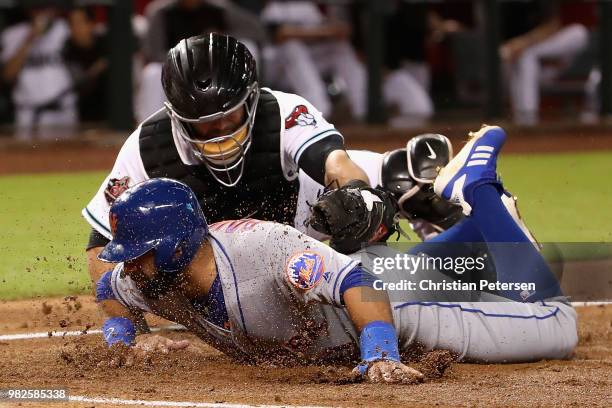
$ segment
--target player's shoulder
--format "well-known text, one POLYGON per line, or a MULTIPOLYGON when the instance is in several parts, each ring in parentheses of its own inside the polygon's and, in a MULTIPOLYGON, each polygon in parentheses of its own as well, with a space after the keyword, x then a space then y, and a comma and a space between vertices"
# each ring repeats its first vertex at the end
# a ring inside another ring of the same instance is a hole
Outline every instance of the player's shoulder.
POLYGON ((127 138, 124 143, 121 150, 132 153, 136 153, 139 149, 139 140, 142 128, 142 125, 139 125, 127 138))
POLYGON ((279 106, 282 113, 292 111, 296 106, 303 105, 310 109, 316 109, 310 102, 303 97, 299 95, 291 93, 275 90, 268 88, 262 88, 262 91, 269 92, 278 102, 279 106))
POLYGON ((243 233, 248 233, 268 231, 274 229, 278 225, 282 225, 275 222, 246 218, 242 219, 232 220, 226 220, 214 223, 209 225, 209 230, 214 233, 236 234, 243 233))
MULTIPOLYGON (((265 91, 269 92, 277 99, 282 120, 283 120, 283 133, 299 134, 303 137, 308 139, 312 136, 319 136, 324 132, 328 134, 334 133, 338 133, 334 126, 325 119, 320 111, 306 99, 299 95, 295 94, 272 90, 263 87, 265 91)), ((291 138, 300 142, 300 138, 296 139, 291 138)))
POLYGON ((124 146, 129 145, 138 145, 139 141, 142 131, 143 127, 165 119, 170 119, 165 108, 161 108, 144 119, 137 127, 129 136, 125 141, 124 146))
POLYGON ((278 245, 285 244, 297 240, 311 239, 303 233, 288 225, 271 221, 266 221, 246 218, 235 220, 227 220, 214 223, 209 226, 210 231, 212 235, 219 238, 226 237, 237 243, 241 238, 278 245))
MULTIPOLYGON (((141 126, 139 125, 127 138, 124 142, 118 154, 115 167, 119 166, 123 170, 131 173, 135 172, 145 174, 140 152, 140 140, 141 126)), ((140 174, 137 178, 141 178, 140 174)))

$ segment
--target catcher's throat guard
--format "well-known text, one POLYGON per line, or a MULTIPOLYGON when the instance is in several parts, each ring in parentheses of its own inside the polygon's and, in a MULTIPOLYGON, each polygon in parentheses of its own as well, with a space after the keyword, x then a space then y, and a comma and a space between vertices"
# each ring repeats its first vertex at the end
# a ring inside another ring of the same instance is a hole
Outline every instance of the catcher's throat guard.
POLYGON ((197 158, 202 161, 216 180, 223 185, 229 187, 235 186, 240 180, 243 174, 246 154, 251 145, 252 133, 259 96, 259 88, 256 82, 240 104, 228 111, 192 119, 186 118, 177 113, 169 102, 164 103, 173 123, 179 130, 179 136, 188 142, 197 158), (190 125, 194 123, 206 123, 225 118, 240 108, 245 108, 245 120, 233 133, 208 139, 203 139, 196 137, 196 133, 190 125))

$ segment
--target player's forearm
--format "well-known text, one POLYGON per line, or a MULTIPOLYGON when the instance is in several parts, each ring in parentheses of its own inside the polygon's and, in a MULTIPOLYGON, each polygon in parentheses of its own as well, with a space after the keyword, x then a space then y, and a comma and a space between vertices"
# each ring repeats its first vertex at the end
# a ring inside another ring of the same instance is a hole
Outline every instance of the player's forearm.
POLYGON ((374 381, 378 381, 376 372, 383 371, 383 382, 417 382, 423 377, 420 373, 403 365, 400 360, 399 343, 396 329, 394 325, 389 301, 386 292, 376 290, 368 286, 352 287, 344 292, 344 302, 352 321, 359 333, 359 346, 361 357, 361 362, 353 371, 374 381))
POLYGON ((343 297, 346 308, 353 323, 359 332, 368 324, 375 321, 381 321, 393 324, 393 320, 389 300, 386 292, 376 290, 370 287, 365 286, 355 287, 346 290, 343 297))
POLYGON ((108 318, 119 317, 124 317, 132 320, 132 314, 129 310, 116 300, 112 299, 108 299, 110 300, 105 300, 98 302, 101 308, 104 313, 108 318))
POLYGON ((559 18, 555 17, 542 24, 538 26, 532 30, 522 35, 509 41, 519 45, 519 48, 524 49, 528 48, 546 39, 557 32, 561 27, 561 22, 559 18))
MULTIPOLYGON (((124 317, 128 318, 133 322, 139 333, 146 333, 150 332, 149 327, 145 318, 144 313, 140 311, 130 310, 124 307, 115 300, 110 301, 100 301, 100 307, 108 317, 124 317)), ((100 279, 105 272, 113 270, 116 264, 106 263, 99 260, 97 256, 104 247, 96 247, 87 250, 88 269, 92 283, 94 294, 97 298, 97 293, 98 283, 100 279)))
POLYGON ((327 158, 325 164, 325 184, 328 185, 335 181, 338 185, 333 187, 340 187, 352 180, 361 180, 365 182, 369 185, 370 183, 368 176, 358 165, 351 160, 346 151, 342 150, 335 150, 330 153, 327 158))
POLYGON ((103 250, 103 247, 95 247, 86 251, 87 256, 88 268, 89 273, 93 286, 95 293, 96 284, 104 273, 110 270, 114 270, 115 264, 107 263, 100 261, 97 257, 99 253, 103 250))
MULTIPOLYGON (((137 332, 138 331, 134 317, 138 315, 117 301, 111 283, 112 273, 107 271, 96 284, 96 300, 107 317, 107 318, 102 326, 103 336, 107 344, 110 346, 117 343, 122 343, 126 345, 130 345, 134 344, 137 332)), ((141 318, 143 314, 138 314, 141 318)))

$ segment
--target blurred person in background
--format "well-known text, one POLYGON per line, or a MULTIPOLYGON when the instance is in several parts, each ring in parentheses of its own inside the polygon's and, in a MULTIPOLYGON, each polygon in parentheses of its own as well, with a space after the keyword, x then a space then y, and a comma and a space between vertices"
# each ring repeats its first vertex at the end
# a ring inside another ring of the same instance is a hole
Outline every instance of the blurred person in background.
POLYGON ((528 126, 536 125, 539 120, 540 88, 541 82, 553 79, 570 63, 573 57, 587 46, 589 37, 587 29, 581 20, 584 15, 575 12, 576 2, 568 2, 557 0, 533 0, 529 1, 509 1, 500 3, 500 13, 502 23, 501 36, 503 42, 500 48, 500 54, 509 79, 509 91, 514 121, 518 124, 528 126))
POLYGON ((80 121, 100 121, 106 119, 106 91, 108 62, 107 57, 107 45, 105 36, 101 33, 96 31, 96 27, 92 10, 87 8, 76 8, 70 11, 68 18, 70 29, 70 36, 65 44, 64 57, 71 71, 78 95, 78 105, 80 121))
POLYGON ((215 32, 229 34, 237 38, 246 45, 257 60, 259 59, 258 44, 264 41, 265 35, 256 16, 242 9, 228 0, 154 0, 145 9, 145 15, 147 22, 147 29, 143 41, 143 52, 146 63, 140 78, 140 88, 137 95, 135 112, 138 122, 142 121, 162 107, 165 97, 161 84, 161 72, 162 64, 165 60, 168 50, 182 39, 211 32, 215 32))
POLYGON ((447 33, 460 30, 460 25, 456 21, 444 19, 432 9, 430 4, 420 1, 393 1, 388 3, 384 22, 386 43, 384 54, 384 60, 387 70, 383 87, 383 92, 387 103, 393 104, 397 111, 397 115, 391 118, 391 125, 396 127, 409 126, 422 126, 434 114, 434 106, 429 94, 430 86, 430 71, 427 60, 427 42, 432 41, 441 41, 447 33))
POLYGON ((351 26, 340 19, 326 16, 316 2, 308 1, 268 1, 261 13, 261 18, 268 30, 273 44, 264 50, 265 73, 264 77, 274 86, 291 90, 311 101, 327 118, 332 112, 333 107, 324 77, 329 74, 340 80, 343 84, 353 117, 358 120, 364 118, 366 111, 366 70, 358 58, 350 42, 351 26))
POLYGON ((39 137, 51 139, 63 137, 78 123, 78 116, 72 78, 61 54, 70 32, 68 25, 60 15, 59 2, 50 0, 31 0, 21 3, 30 19, 8 27, 0 35, 1 50, 0 61, 2 65, 1 79, 12 88, 12 97, 15 108, 16 137, 20 139, 30 139, 34 137, 34 131, 38 129, 39 137))

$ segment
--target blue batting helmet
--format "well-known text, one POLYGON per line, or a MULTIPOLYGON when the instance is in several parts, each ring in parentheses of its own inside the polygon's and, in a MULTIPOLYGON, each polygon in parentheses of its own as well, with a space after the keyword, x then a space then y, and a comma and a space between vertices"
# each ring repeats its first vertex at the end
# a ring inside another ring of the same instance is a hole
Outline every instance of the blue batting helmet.
POLYGON ((208 234, 208 226, 204 215, 193 191, 186 184, 166 178, 149 179, 129 189, 116 199, 111 208, 109 217, 113 238, 98 256, 100 260, 117 263, 133 260, 152 250, 155 251, 155 265, 159 274, 163 275, 176 274, 190 263, 208 234))

